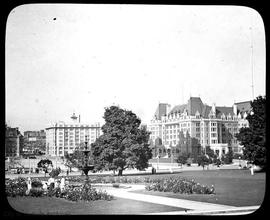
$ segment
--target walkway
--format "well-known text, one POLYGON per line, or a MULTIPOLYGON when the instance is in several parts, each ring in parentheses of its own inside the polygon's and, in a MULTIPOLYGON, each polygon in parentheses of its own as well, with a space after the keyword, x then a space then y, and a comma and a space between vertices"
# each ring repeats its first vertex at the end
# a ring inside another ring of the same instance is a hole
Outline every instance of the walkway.
POLYGON ((146 202, 169 206, 183 208, 188 209, 185 211, 163 212, 164 213, 148 213, 151 214, 174 214, 172 215, 178 214, 183 215, 181 214, 200 215, 218 215, 218 214, 222 215, 226 214, 227 215, 231 213, 234 214, 246 214, 254 211, 259 208, 259 206, 245 207, 239 207, 224 205, 210 203, 194 201, 158 196, 148 195, 136 193, 132 193, 133 190, 140 190, 146 187, 143 185, 131 185, 121 184, 121 186, 126 186, 126 188, 106 188, 106 191, 113 196, 122 198, 129 199, 146 202))

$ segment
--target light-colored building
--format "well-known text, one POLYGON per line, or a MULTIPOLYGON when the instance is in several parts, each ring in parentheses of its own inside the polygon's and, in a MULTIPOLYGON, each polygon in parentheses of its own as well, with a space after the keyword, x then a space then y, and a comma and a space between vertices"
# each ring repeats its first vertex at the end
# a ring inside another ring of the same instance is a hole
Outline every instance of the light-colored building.
POLYGON ((90 147, 92 142, 93 144, 97 138, 101 135, 101 127, 99 123, 89 124, 84 124, 80 122, 80 115, 78 118, 74 113, 71 117, 71 121, 67 123, 61 121, 54 123, 50 126, 46 128, 46 155, 51 156, 64 156, 65 152, 72 153, 75 149, 77 147, 83 144, 87 141, 88 147, 90 147))
POLYGON ((227 153, 230 146, 234 153, 242 153, 242 149, 234 135, 239 132, 240 124, 246 123, 246 113, 242 114, 239 103, 235 103, 232 107, 218 106, 214 104, 211 106, 203 103, 199 97, 190 97, 187 104, 177 105, 172 108, 168 103, 160 103, 150 123, 147 127, 151 133, 150 137, 151 143, 155 143, 156 139, 159 138, 166 150, 170 149, 174 155, 184 151, 188 153, 195 154, 209 146, 216 154, 220 156, 227 153))

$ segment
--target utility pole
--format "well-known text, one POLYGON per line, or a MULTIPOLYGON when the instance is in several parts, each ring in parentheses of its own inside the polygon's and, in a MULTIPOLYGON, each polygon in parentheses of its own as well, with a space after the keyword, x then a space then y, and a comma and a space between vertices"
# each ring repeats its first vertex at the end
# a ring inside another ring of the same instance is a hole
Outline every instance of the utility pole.
POLYGON ((254 84, 253 80, 254 64, 253 49, 253 28, 252 30, 253 25, 252 18, 252 14, 251 16, 251 25, 250 29, 251 41, 251 74, 252 80, 251 78, 252 82, 252 86, 251 84, 252 90, 252 100, 254 100, 254 84))

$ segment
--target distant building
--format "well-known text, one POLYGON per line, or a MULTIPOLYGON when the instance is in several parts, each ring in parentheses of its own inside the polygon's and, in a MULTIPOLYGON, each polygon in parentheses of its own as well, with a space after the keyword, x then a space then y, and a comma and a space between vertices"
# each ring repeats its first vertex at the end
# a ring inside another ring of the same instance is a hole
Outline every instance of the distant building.
POLYGON ((46 143, 46 134, 44 130, 39 130, 41 131, 25 131, 24 134, 24 147, 23 149, 24 153, 28 153, 43 152, 45 153, 46 143))
POLYGON ((199 97, 191 97, 186 104, 176 105, 171 109, 170 105, 166 103, 160 103, 156 110, 153 118, 147 127, 151 133, 150 138, 150 143, 154 146, 160 146, 154 150, 154 156, 158 155, 167 157, 169 152, 176 156, 177 155, 184 152, 189 153, 194 157, 203 152, 207 145, 219 156, 227 153, 230 147, 234 153, 242 153, 242 149, 235 137, 235 134, 239 132, 240 125, 246 124, 246 114, 242 110, 248 111, 249 107, 248 104, 235 103, 232 107, 209 105, 203 103, 199 97), (156 144, 158 139, 160 144, 156 144))
POLYGON ((18 127, 14 128, 13 128, 6 126, 5 129, 5 156, 8 157, 17 157, 21 154, 23 146, 23 137, 21 133, 20 132, 18 127))
POLYGON ((243 127, 248 127, 249 125, 248 120, 246 118, 249 113, 250 113, 251 109, 251 102, 249 101, 245 101, 247 102, 239 102, 234 104, 237 106, 238 114, 238 127, 239 129, 243 127))
POLYGON ((85 145, 84 144, 86 140, 89 148, 91 143, 94 143, 96 139, 100 136, 101 132, 101 128, 99 123, 89 124, 84 124, 80 122, 80 115, 78 119, 78 117, 74 113, 71 117, 71 121, 66 123, 66 122, 61 121, 54 123, 50 126, 46 128, 46 154, 52 156, 64 156, 65 153, 72 153, 75 149, 77 147, 81 145, 85 145))

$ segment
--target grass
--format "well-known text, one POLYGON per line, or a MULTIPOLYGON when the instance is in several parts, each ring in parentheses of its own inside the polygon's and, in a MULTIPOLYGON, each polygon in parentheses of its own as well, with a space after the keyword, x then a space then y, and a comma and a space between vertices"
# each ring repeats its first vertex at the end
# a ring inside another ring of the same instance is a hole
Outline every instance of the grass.
POLYGON ((10 198, 9 196, 8 201, 10 206, 18 212, 28 214, 38 214, 45 215, 49 214, 54 215, 81 215, 102 214, 106 215, 113 214, 144 214, 157 212, 180 211, 185 209, 144 202, 137 201, 128 199, 117 198, 110 201, 106 201, 102 200, 92 201, 88 203, 83 201, 75 202, 68 201, 64 199, 48 197, 34 198, 36 197, 22 197, 10 198))
MULTIPOLYGON (((263 202, 265 191, 265 173, 256 173, 252 177, 249 170, 208 170, 206 171, 186 171, 179 174, 171 174, 174 175, 178 175, 189 179, 193 179, 201 184, 204 184, 209 186, 214 185, 216 194, 212 195, 190 194, 192 195, 178 194, 167 192, 161 192, 141 190, 136 191, 136 193, 141 193, 153 195, 164 196, 174 198, 184 199, 205 202, 227 205, 236 206, 238 207, 243 206, 248 206, 259 205, 263 202)), ((163 175, 163 177, 168 177, 172 175, 163 175)))
MULTIPOLYGON (((259 205, 263 202, 265 191, 265 181, 266 177, 265 173, 256 173, 252 177, 249 170, 202 170, 200 171, 187 171, 179 173, 150 175, 142 175, 132 176, 128 178, 138 177, 163 178, 170 177, 175 175, 195 180, 195 181, 209 186, 214 185, 216 193, 215 195, 208 195, 194 194, 188 195, 163 192, 157 192, 142 190, 133 193, 139 193, 155 195, 183 199, 235 206, 248 206, 259 205)), ((25 197, 17 197, 15 198, 8 198, 10 205, 16 210, 23 213, 42 214, 126 214, 139 214, 156 212, 181 211, 180 208, 166 206, 150 203, 119 198, 116 198, 110 201, 99 200, 87 203, 82 201, 78 202, 73 202, 62 199, 45 197, 41 198, 25 197)))

